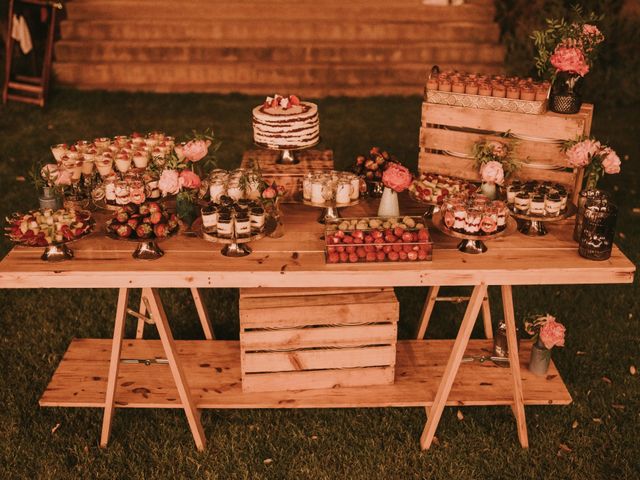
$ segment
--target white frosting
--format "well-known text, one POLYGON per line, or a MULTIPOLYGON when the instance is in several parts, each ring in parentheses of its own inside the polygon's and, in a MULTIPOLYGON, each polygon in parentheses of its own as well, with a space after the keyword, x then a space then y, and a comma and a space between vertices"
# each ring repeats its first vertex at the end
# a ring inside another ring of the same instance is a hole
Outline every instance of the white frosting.
POLYGON ((315 145, 319 139, 319 121, 317 105, 307 102, 301 102, 299 106, 293 106, 287 109, 280 107, 265 107, 261 105, 253 109, 253 119, 254 141, 258 144, 279 148, 301 148, 315 145))

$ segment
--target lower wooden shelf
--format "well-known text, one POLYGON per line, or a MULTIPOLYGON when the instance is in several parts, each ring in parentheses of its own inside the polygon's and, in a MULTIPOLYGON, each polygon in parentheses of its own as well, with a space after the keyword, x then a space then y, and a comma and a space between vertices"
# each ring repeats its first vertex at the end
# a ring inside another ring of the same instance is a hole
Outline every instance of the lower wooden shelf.
MULTIPOLYGON (((238 341, 176 341, 177 347, 197 408, 311 408, 394 407, 424 407, 432 404, 453 344, 453 340, 420 340, 398 341, 395 382, 391 385, 299 391, 244 393, 241 388, 240 347, 238 341)), ((74 339, 70 345, 39 403, 46 407, 104 407, 112 339, 74 339)), ((149 365, 121 363, 116 392, 116 406, 132 408, 182 408, 181 402, 168 365, 153 363, 149 365)), ((509 369, 497 366, 491 362, 462 363, 446 405, 513 405, 512 382, 509 369)), ((563 405, 571 403, 572 399, 553 363, 547 375, 539 378, 526 369, 532 344, 522 341, 520 355, 524 400, 526 405, 563 405)), ((121 358, 165 358, 160 340, 124 340, 121 358)), ((471 340, 465 354, 477 356, 491 354, 492 340, 471 340)))

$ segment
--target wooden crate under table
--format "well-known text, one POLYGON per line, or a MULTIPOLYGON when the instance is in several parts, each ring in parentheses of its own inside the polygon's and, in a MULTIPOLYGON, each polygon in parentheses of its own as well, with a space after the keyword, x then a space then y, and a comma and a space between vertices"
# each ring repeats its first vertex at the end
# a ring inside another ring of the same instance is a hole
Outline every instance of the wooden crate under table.
POLYGON ((399 314, 399 305, 392 288, 348 289, 314 289, 240 289, 240 335, 242 378, 242 389, 247 392, 270 391, 283 391, 392 384, 394 380, 396 353, 397 325, 399 314))
POLYGON ((253 164, 257 161, 262 172, 263 177, 270 183, 274 181, 280 186, 285 187, 285 193, 283 197, 283 202, 293 202, 295 195, 301 192, 303 175, 308 171, 317 170, 330 170, 334 169, 333 150, 305 150, 300 152, 296 152, 296 157, 300 159, 299 163, 292 165, 281 165, 276 162, 281 152, 263 149, 255 150, 248 150, 244 152, 241 166, 244 168, 251 168, 253 164))

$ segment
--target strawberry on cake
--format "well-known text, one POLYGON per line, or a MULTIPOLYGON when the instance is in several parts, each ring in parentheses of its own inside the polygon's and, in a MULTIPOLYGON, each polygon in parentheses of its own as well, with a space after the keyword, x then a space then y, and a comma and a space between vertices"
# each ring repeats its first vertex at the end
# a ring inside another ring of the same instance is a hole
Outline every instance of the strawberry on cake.
POLYGON ((263 104, 253 109, 253 122, 254 140, 256 144, 269 148, 280 149, 294 149, 310 147, 318 143, 319 139, 319 119, 317 105, 309 102, 303 102, 295 95, 284 97, 276 94, 272 97, 267 97, 263 104))

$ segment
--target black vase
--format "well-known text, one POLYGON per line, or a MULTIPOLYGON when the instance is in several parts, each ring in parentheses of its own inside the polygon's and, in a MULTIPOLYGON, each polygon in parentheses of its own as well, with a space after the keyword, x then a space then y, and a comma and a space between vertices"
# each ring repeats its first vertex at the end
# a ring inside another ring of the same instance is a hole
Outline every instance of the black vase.
POLYGON ((579 92, 582 79, 579 75, 571 74, 564 72, 559 72, 553 84, 549 101, 549 109, 554 112, 562 114, 574 114, 579 112, 582 104, 581 96, 579 92))

